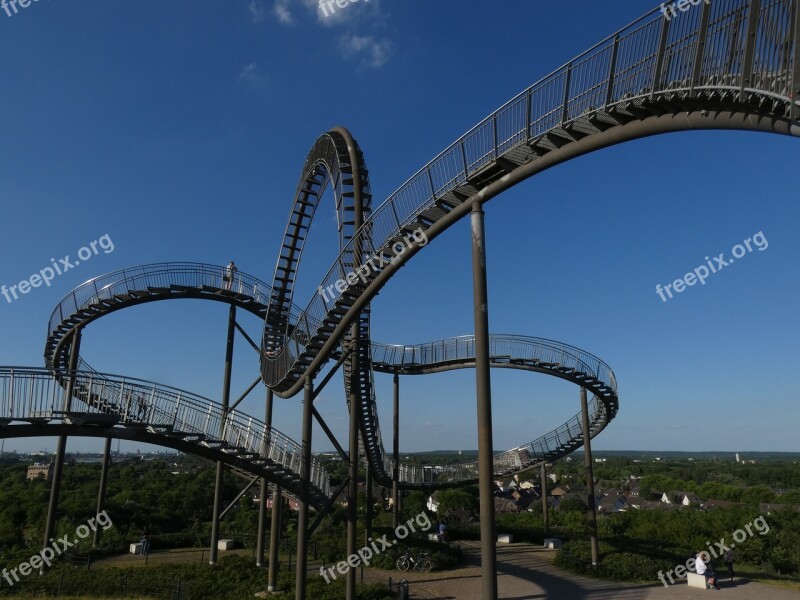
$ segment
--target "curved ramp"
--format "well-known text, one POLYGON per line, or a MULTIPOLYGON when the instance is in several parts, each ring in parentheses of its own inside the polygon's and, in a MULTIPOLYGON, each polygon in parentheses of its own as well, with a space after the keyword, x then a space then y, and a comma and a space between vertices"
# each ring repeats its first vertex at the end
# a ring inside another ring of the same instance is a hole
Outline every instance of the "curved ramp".
MULTIPOLYGON (((351 324, 368 317, 369 303, 395 272, 421 249, 421 234, 427 243, 467 214, 475 204, 482 204, 536 173, 589 152, 645 136, 695 129, 734 129, 800 135, 800 62, 798 0, 714 0, 681 13, 680 18, 666 19, 657 8, 596 45, 507 102, 425 165, 371 214, 342 249, 318 288, 331 294, 315 294, 297 320, 278 333, 270 322, 265 323, 265 338, 270 337, 262 355, 262 375, 266 383, 285 398, 300 392, 305 375, 314 376, 352 331, 351 324), (408 246, 401 256, 392 251, 398 244, 408 246)), ((359 363, 351 372, 358 380, 347 387, 359 396, 367 454, 379 480, 385 480, 387 460, 382 445, 372 389, 372 373, 362 347, 369 340, 368 333, 357 340, 359 363)), ((308 167, 301 176, 299 191, 308 177, 308 167)))
POLYGON ((715 0, 667 21, 658 8, 605 39, 506 103, 429 162, 380 205, 346 244, 318 288, 333 291, 329 302, 317 293, 299 316, 300 326, 285 338, 279 354, 262 356, 265 382, 287 397, 300 391, 302 375, 313 373, 328 358, 350 322, 395 272, 421 248, 416 242, 398 258, 391 250, 393 244, 404 243, 413 231, 423 231, 430 240, 467 214, 474 202, 483 203, 537 172, 591 151, 647 135, 694 129, 741 129, 800 135, 798 89, 800 85, 796 26, 797 0, 764 0, 753 13, 747 0, 715 0), (365 281, 349 282, 342 292, 336 285, 347 273, 357 271, 366 262, 365 281))
MULTIPOLYGON (((64 378, 73 380, 74 398, 68 403, 64 384, 47 369, 0 367, 0 436, 6 437, 51 436, 57 435, 110 437, 133 440, 169 447, 219 461, 279 484, 294 494, 299 494, 301 447, 275 428, 269 429, 260 421, 234 411, 224 414, 219 403, 185 391, 144 381, 87 371, 78 371, 64 378), (80 410, 74 406, 76 399, 80 401, 80 410)), ((311 481, 311 503, 319 507, 331 493, 327 473, 317 460, 312 460, 311 481)))
POLYGON ((115 271, 90 280, 77 287, 63 298, 54 309, 49 321, 44 357, 46 366, 61 370, 68 369, 69 345, 72 333, 103 316, 131 306, 168 299, 190 298, 216 301, 234 305, 262 318, 266 318, 271 292, 270 286, 252 276, 239 272, 230 284, 224 281, 225 267, 198 263, 180 262, 151 264, 115 271))
MULTIPOLYGON (((610 367, 598 357, 566 344, 540 338, 506 335, 492 335, 490 339, 490 365, 495 368, 508 368, 543 373, 569 381, 585 388, 594 395, 589 405, 589 422, 590 438, 596 437, 617 414, 618 402, 616 378, 610 367)), ((403 346, 372 343, 372 364, 375 371, 408 375, 419 375, 475 367, 475 349, 474 336, 464 336, 419 345, 403 346)), ((580 413, 554 430, 528 443, 494 456, 494 471, 497 477, 511 475, 567 455, 583 445, 582 419, 580 413)), ((478 463, 474 461, 443 466, 421 465, 400 465, 399 470, 404 487, 442 487, 455 484, 462 485, 478 480, 478 463)), ((392 466, 388 456, 384 455, 384 472, 390 474, 392 466)), ((380 446, 379 438, 372 445, 380 446)))
MULTIPOLYGON (((269 285, 250 275, 239 272, 229 285, 223 279, 224 267, 197 263, 161 263, 135 267, 104 275, 81 284, 56 307, 51 317, 45 359, 63 374, 68 358, 68 340, 71 332, 105 315, 146 302, 191 298, 196 298, 236 304, 257 316, 264 316, 264 302, 271 294, 269 285)), ((618 402, 615 377, 610 367, 599 358, 572 346, 549 340, 524 336, 494 335, 491 339, 490 361, 493 367, 519 369, 559 377, 586 388, 595 395, 590 405, 590 432, 592 437, 598 434, 618 412, 618 402)), ((474 336, 462 337, 411 346, 390 345, 374 342, 368 344, 370 368, 378 372, 417 375, 474 367, 474 336)), ((582 445, 581 415, 577 415, 558 428, 526 444, 495 455, 495 470, 498 476, 519 472, 568 454, 582 445)), ((477 479, 477 464, 468 462, 444 467, 433 465, 399 465, 400 481, 404 488, 446 487, 470 483, 477 479)), ((379 428, 361 427, 368 447, 382 448, 379 428)), ((388 456, 383 454, 382 473, 375 476, 388 483, 392 467, 388 456)), ((97 381, 106 378, 81 361, 80 370, 97 381)), ((367 414, 364 422, 377 423, 377 412, 367 414)), ((289 306, 290 318, 296 318, 300 311, 296 306, 289 306)), ((152 436, 168 434, 155 427, 151 432, 152 436)), ((370 410, 376 406, 373 395, 366 405, 370 410)), ((150 410, 149 393, 144 398, 146 410, 150 410)), ((77 400, 86 401, 84 396, 76 394, 77 400)))

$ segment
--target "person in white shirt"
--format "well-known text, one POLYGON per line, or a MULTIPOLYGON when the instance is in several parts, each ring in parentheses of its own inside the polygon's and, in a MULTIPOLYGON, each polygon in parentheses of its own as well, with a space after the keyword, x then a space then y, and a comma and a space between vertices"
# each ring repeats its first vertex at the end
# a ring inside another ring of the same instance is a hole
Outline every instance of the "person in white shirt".
POLYGON ((231 261, 225 270, 224 277, 223 277, 225 284, 225 290, 229 291, 232 289, 235 276, 238 269, 233 261, 231 261))
POLYGON ((695 566, 697 574, 704 576, 708 585, 713 585, 716 590, 720 590, 718 581, 713 571, 708 566, 703 558, 707 553, 700 551, 696 554, 695 561, 695 566))

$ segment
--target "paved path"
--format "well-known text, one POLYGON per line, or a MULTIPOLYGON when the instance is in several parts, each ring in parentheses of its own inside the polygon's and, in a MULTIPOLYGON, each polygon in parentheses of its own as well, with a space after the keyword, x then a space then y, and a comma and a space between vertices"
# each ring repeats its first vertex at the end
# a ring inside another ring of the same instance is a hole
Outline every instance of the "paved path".
MULTIPOLYGON (((800 593, 739 579, 733 582, 721 582, 722 591, 691 589, 684 583, 665 588, 659 583, 648 585, 635 585, 585 578, 570 574, 552 565, 553 552, 526 544, 498 545, 498 576, 499 598, 503 600, 678 600, 713 597, 742 600, 800 600, 800 593)), ((466 567, 441 573, 422 574, 413 572, 402 574, 372 570, 371 575, 379 577, 382 582, 390 575, 397 581, 399 575, 408 580, 412 600, 480 600, 479 546, 477 542, 461 542, 466 558, 466 567)))

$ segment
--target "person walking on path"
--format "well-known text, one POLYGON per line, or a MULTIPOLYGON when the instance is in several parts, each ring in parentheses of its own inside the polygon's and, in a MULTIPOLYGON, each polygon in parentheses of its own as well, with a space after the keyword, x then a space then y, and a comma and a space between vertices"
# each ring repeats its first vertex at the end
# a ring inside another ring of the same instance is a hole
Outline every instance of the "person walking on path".
POLYGON ((727 568, 730 579, 732 582, 734 579, 734 569, 733 565, 734 561, 734 552, 732 548, 727 548, 724 555, 724 561, 727 568))

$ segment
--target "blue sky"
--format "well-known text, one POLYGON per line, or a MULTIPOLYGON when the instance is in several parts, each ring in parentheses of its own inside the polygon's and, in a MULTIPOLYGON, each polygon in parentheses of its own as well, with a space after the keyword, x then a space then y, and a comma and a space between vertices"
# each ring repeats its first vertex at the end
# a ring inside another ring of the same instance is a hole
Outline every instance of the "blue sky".
MULTIPOLYGON (((196 261, 222 265, 234 258, 240 269, 270 282, 301 166, 315 138, 337 124, 349 127, 365 152, 376 204, 382 201, 430 158, 512 96, 653 6, 641 1, 438 2, 373 0, 350 4, 326 20, 305 0, 81 2, 37 1, 10 18, 0 9, 0 245, 0 284, 12 285, 107 233, 115 247, 9 304, 0 296, 0 364, 41 366, 47 321, 58 300, 83 281, 119 268, 162 261, 196 261)), ((655 137, 600 151, 538 175, 486 204, 492 331, 558 339, 596 353, 614 368, 620 385, 620 415, 595 442, 596 449, 701 450, 797 450, 796 425, 800 414, 791 378, 798 353, 798 207, 795 177, 799 144, 794 139, 741 132, 694 132, 655 137), (666 303, 655 293, 656 284, 665 285, 760 231, 770 243, 666 303)), ((220 397, 227 312, 223 305, 178 300, 132 308, 91 324, 84 333, 83 356, 98 370, 163 382, 214 398, 220 397)), ((374 338, 391 343, 418 343, 473 331, 468 224, 461 222, 429 245, 396 276, 373 303, 374 338)), ((476 448, 474 372, 464 371, 402 380, 401 448, 405 451, 476 448)), ((495 449, 500 450, 528 442, 578 413, 579 399, 576 387, 538 374, 493 371, 495 449)), ((330 265, 336 246, 334 202, 328 193, 318 213, 299 276, 298 295, 304 305, 330 265)), ((344 442, 347 416, 339 377, 321 395, 318 407, 344 442)), ((238 338, 233 394, 237 396, 257 375, 257 356, 238 338)), ((300 401, 276 400, 275 426, 299 439, 300 401)), ((378 375, 380 417, 385 427, 391 423, 391 377, 378 375)), ((54 448, 53 439, 9 440, 5 450, 54 448)), ((263 387, 242 405, 255 417, 263 414, 263 387)), ((71 441, 72 450, 99 450, 102 440, 71 441)), ((244 314, 241 324, 259 336, 260 322, 244 314)), ((317 427, 315 449, 330 448, 317 427)))

